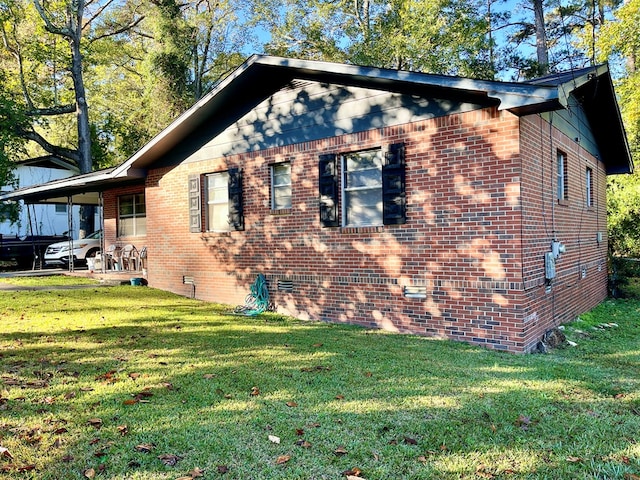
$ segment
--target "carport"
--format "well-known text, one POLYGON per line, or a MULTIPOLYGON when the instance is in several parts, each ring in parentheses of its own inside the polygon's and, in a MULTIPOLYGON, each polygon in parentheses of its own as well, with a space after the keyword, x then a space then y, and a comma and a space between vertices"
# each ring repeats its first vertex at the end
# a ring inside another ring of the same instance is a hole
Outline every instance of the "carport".
MULTIPOLYGON (((72 206, 88 206, 97 207, 100 213, 99 220, 99 228, 104 230, 103 197, 103 192, 115 185, 119 186, 138 185, 144 183, 144 175, 138 175, 116 175, 116 167, 98 171, 18 189, 11 192, 0 194, 0 201, 7 202, 22 200, 26 205, 39 204, 59 204, 67 205, 69 231, 71 231, 74 219, 72 206)), ((74 239, 69 237, 69 251, 73 253, 74 245, 74 239)), ((105 254, 104 235, 100 243, 100 251, 105 254)), ((70 261, 68 266, 69 272, 74 270, 74 262, 70 261)), ((101 262, 100 270, 104 272, 106 262, 101 262)))

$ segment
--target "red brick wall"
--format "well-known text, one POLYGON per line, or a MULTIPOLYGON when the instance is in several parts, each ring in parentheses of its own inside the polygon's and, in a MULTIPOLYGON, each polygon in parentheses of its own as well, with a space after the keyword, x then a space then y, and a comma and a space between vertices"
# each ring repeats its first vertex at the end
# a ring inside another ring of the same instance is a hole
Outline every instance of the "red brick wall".
MULTIPOLYGON (((564 289, 581 294, 602 275, 596 275, 597 267, 590 259, 588 274, 581 287, 575 287, 575 259, 586 260, 586 254, 574 247, 579 238, 566 236, 567 252, 558 262, 559 276, 551 294, 545 293, 543 251, 550 248, 548 234, 540 228, 542 203, 539 173, 535 171, 536 119, 520 119, 506 112, 489 109, 262 151, 182 164, 173 168, 150 171, 146 189, 149 260, 148 279, 151 286, 189 296, 192 286, 183 284, 183 275, 194 277, 197 298, 234 305, 241 304, 258 272, 267 275, 271 297, 279 311, 305 319, 344 322, 454 339, 516 352, 529 351, 549 326, 576 314, 596 298, 589 295, 589 302, 565 298, 564 289), (406 143, 407 221, 404 225, 362 228, 321 228, 318 211, 318 154, 341 153, 399 143, 406 143), (188 175, 211 173, 238 166, 243 170, 245 231, 224 233, 189 233, 188 175), (270 211, 270 164, 285 160, 292 161, 293 209, 276 213, 270 211), (426 286, 426 299, 404 298, 403 286, 426 286), (293 281, 293 292, 278 291, 277 284, 282 279, 293 281), (524 196, 533 192, 531 201, 521 202, 521 189, 524 196), (520 136, 527 145, 520 156, 520 136), (521 235, 531 244, 523 247, 521 235), (523 274, 529 287, 523 289, 523 274)), ((575 220, 575 207, 569 204, 565 216, 556 215, 556 225, 575 220)), ((114 211, 105 208, 107 236, 115 230, 114 211)), ((582 235, 593 226, 585 220, 582 235)), ((565 227, 568 236, 574 232, 573 226, 565 227)), ((105 196, 106 206, 116 197, 105 196)), ((566 147, 567 154, 579 154, 566 147)))
POLYGON ((581 147, 579 143, 555 129, 550 129, 550 124, 537 116, 522 118, 521 124, 523 168, 522 190, 524 226, 523 232, 525 261, 523 271, 526 298, 525 313, 525 326, 528 348, 533 347, 548 328, 573 320, 580 314, 592 308, 607 297, 606 174, 603 164, 581 147), (558 149, 565 153, 568 169, 568 200, 557 202, 556 184, 556 159, 558 149), (556 261, 556 278, 550 283, 544 282, 544 253, 551 250, 551 242, 555 239, 566 246, 566 253, 561 254, 556 261), (593 208, 586 207, 586 167, 593 170, 593 208), (602 242, 598 242, 598 232, 602 233, 602 242))
POLYGON ((140 251, 147 244, 147 236, 125 237, 119 237, 117 234, 118 230, 117 226, 118 208, 118 197, 122 195, 129 195, 143 193, 145 189, 144 186, 129 186, 104 192, 103 196, 104 226, 105 247, 114 244, 121 247, 127 244, 133 244, 140 251))

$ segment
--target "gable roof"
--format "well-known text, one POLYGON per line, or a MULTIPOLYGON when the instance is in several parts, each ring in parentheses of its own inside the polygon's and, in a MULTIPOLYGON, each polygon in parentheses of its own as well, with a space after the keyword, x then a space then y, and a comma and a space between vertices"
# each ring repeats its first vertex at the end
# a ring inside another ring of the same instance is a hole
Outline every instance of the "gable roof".
POLYGON ((47 191, 56 189, 56 196, 65 193, 70 195, 93 187, 95 191, 106 188, 116 182, 141 181, 149 168, 158 162, 206 122, 208 131, 212 135, 218 134, 265 99, 294 80, 303 80, 382 90, 413 95, 434 96, 472 102, 482 106, 492 106, 520 115, 547 112, 566 108, 572 95, 581 101, 597 141, 603 147, 603 160, 609 173, 630 173, 633 169, 630 152, 607 65, 549 76, 526 82, 500 82, 325 62, 257 55, 253 55, 244 63, 125 162, 112 169, 85 175, 82 181, 70 180, 48 188, 16 190, 14 197, 9 194, 0 196, 0 200, 21 197, 42 200, 48 196, 47 191))

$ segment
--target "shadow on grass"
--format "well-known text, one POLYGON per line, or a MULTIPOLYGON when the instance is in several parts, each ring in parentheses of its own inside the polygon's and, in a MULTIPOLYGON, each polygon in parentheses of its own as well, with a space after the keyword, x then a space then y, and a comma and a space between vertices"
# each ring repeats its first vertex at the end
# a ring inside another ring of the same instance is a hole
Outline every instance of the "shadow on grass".
MULTIPOLYGON (((577 349, 558 351, 550 355, 515 356, 453 343, 337 325, 298 322, 274 316, 252 318, 228 316, 226 308, 147 290, 116 289, 95 291, 90 301, 73 292, 36 295, 31 298, 0 299, 9 330, 0 336, 3 393, 0 414, 3 430, 2 445, 14 452, 8 474, 29 476, 29 471, 18 473, 19 463, 35 465, 34 478, 83 478, 84 469, 104 467, 103 478, 175 478, 198 467, 215 477, 219 465, 230 468, 225 478, 339 478, 340 473, 357 466, 366 478, 472 478, 503 475, 512 478, 606 478, 638 471, 635 435, 639 428, 638 341, 631 336, 618 344, 615 354, 627 359, 624 366, 608 359, 609 352, 591 347, 599 341, 593 338, 577 349), (157 456, 171 453, 182 457, 176 466, 165 466, 157 456), (62 309, 68 314, 68 319, 51 322, 62 309), (148 454, 135 449, 142 444, 154 445, 148 454), (40 425, 37 443, 27 432, 40 425), (100 430, 87 423, 93 418, 101 419, 100 430), (280 444, 269 440, 269 435, 280 438, 280 444), (25 319, 19 316, 32 303, 25 319), (66 432, 56 434, 63 424, 66 432)), ((619 327, 624 333, 637 327, 631 319, 619 327)))

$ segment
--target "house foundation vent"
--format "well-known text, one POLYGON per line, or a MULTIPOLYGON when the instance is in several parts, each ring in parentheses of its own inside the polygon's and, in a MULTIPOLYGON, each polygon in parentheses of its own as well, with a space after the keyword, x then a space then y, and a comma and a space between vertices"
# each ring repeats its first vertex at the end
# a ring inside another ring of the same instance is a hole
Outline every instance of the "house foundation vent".
POLYGON ((279 279, 277 282, 277 287, 278 291, 291 292, 293 291, 293 280, 279 279))
POLYGON ((427 286, 405 286, 403 289, 403 296, 407 298, 421 299, 425 299, 427 296, 427 286))

